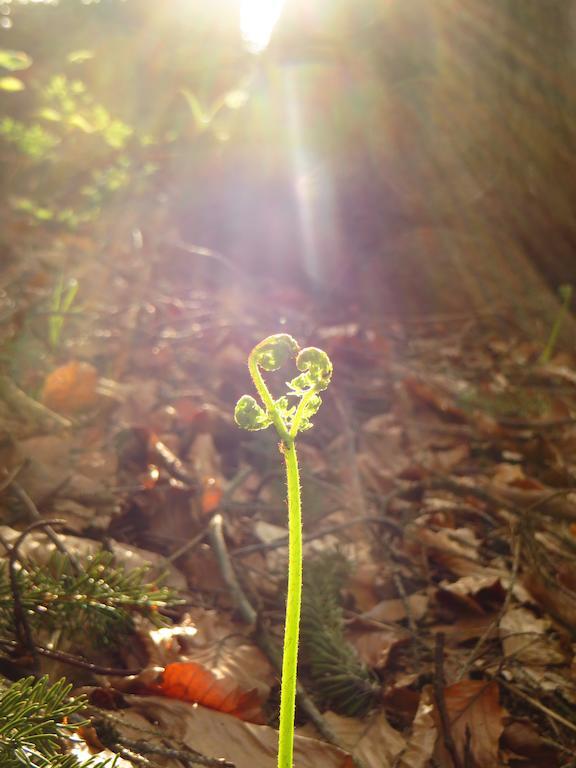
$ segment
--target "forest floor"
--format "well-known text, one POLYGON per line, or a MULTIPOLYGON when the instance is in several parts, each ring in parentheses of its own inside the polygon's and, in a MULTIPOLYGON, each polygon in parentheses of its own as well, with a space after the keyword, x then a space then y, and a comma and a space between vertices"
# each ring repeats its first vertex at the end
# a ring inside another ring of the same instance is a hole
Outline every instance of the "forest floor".
MULTIPOLYGON (((91 243, 78 238, 39 247, 0 266, 1 541, 10 544, 36 516, 56 521, 63 545, 79 559, 104 545, 127 568, 146 563, 183 597, 162 628, 141 620, 129 636, 95 649, 88 635, 61 638, 57 648, 102 666, 139 671, 129 676, 98 674, 52 658, 41 663, 52 676, 64 674, 90 696, 92 709, 124 734, 126 747, 119 765, 220 765, 267 768, 275 765, 278 680, 272 646, 281 641, 287 553, 284 479, 277 441, 272 433, 246 433, 235 426, 232 415, 237 397, 252 390, 245 361, 251 348, 268 334, 282 332, 327 351, 334 362, 334 378, 312 430, 300 437, 306 570, 301 655, 302 699, 297 713, 296 768, 475 768, 576 766, 576 357, 560 351, 543 360, 544 348, 498 317, 380 317, 372 323, 352 306, 320 307, 298 290, 239 279, 229 266, 189 252, 151 252, 145 244, 93 256, 91 243), (154 751, 130 762, 143 744, 154 751)), ((41 559, 52 546, 40 531, 27 536, 26 556, 41 559)), ((92 733, 91 748, 110 754, 92 733)))

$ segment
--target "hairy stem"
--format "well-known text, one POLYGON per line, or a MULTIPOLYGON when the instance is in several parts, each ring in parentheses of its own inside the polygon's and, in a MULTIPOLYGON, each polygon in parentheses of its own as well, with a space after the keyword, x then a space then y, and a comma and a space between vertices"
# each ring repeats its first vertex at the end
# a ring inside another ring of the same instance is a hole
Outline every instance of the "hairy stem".
POLYGON ((294 721, 297 675, 298 642, 301 604, 302 580, 302 530, 299 470, 294 438, 284 442, 284 454, 287 480, 289 525, 289 569, 282 671, 278 763, 278 768, 292 768, 293 760, 294 721))
POLYGON ((306 407, 309 401, 316 394, 312 389, 302 397, 295 414, 290 431, 290 436, 293 440, 298 433, 306 407))
POLYGON ((284 421, 278 412, 271 394, 262 376, 253 350, 248 360, 248 365, 250 374, 256 389, 267 411, 272 418, 277 432, 282 440, 289 441, 290 437, 284 421))

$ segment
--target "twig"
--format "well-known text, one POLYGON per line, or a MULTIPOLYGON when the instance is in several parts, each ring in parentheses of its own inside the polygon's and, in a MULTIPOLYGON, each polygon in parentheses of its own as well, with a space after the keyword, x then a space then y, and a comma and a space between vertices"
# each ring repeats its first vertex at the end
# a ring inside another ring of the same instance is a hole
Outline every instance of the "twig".
POLYGON ((443 737, 445 747, 452 759, 455 768, 462 768, 461 762, 453 739, 450 722, 446 706, 444 691, 445 684, 444 673, 444 643, 445 637, 443 633, 436 633, 435 658, 435 666, 434 689, 437 708, 440 718, 443 737))
MULTIPOLYGON (((206 526, 194 537, 173 552, 167 559, 168 563, 172 563, 184 554, 189 553, 205 538, 209 531, 210 524, 206 526)), ((231 497, 234 492, 252 472, 252 468, 246 468, 239 471, 235 477, 229 482, 224 490, 219 506, 221 508, 226 506, 227 500, 231 497)))
POLYGON ((24 417, 33 419, 38 422, 50 423, 53 427, 66 428, 71 428, 72 422, 51 410, 36 400, 30 397, 15 384, 8 376, 0 375, 0 397, 12 408, 18 413, 22 414, 24 417))
MULTIPOLYGON (((33 501, 23 488, 14 480, 11 483, 11 487, 22 504, 23 504, 32 520, 37 522, 42 520, 40 513, 33 501)), ((77 573, 81 573, 81 568, 77 560, 68 550, 58 535, 50 525, 47 523, 44 527, 45 532, 49 539, 60 552, 69 559, 70 563, 77 573)), ((65 521, 60 522, 65 523, 65 521)))
POLYGON ((170 450, 166 444, 156 439, 151 442, 151 447, 162 465, 169 473, 172 477, 187 485, 190 488, 196 488, 198 484, 196 480, 186 469, 182 461, 170 450))
POLYGON ((182 750, 157 746, 151 744, 144 741, 135 741, 122 737, 116 738, 115 744, 126 748, 140 755, 154 754, 179 760, 188 765, 201 765, 210 768, 235 768, 235 764, 223 758, 211 758, 191 750, 182 750))
POLYGON ((23 531, 12 546, 9 553, 9 575, 11 588, 13 599, 13 610, 16 636, 19 642, 28 649, 32 657, 35 671, 39 670, 39 654, 34 642, 28 618, 22 604, 18 582, 18 578, 16 564, 19 557, 19 548, 30 533, 39 528, 46 528, 46 526, 59 525, 65 522, 61 520, 50 520, 44 521, 40 520, 32 523, 23 531))
MULTIPOLYGON (((306 543, 340 531, 359 524, 373 524, 384 525, 400 535, 403 534, 403 528, 398 524, 393 521, 379 516, 367 515, 354 518, 345 522, 333 525, 303 536, 303 542, 306 543)), ((271 542, 254 544, 239 548, 230 553, 232 557, 243 557, 257 551, 269 550, 283 547, 288 545, 288 537, 283 536, 271 542)))
POLYGON ((479 655, 481 650, 493 631, 499 624, 507 610, 510 604, 519 569, 521 548, 521 538, 517 537, 514 545, 513 568, 511 577, 503 603, 497 615, 478 639, 472 650, 460 670, 457 677, 457 681, 460 681, 469 671, 472 665, 479 655))
POLYGON ((9 472, 6 470, 2 470, 6 473, 0 484, 0 493, 2 492, 11 485, 26 463, 26 460, 21 463, 15 467, 9 472))
POLYGON ((122 747, 120 744, 116 745, 109 745, 110 750, 114 752, 121 758, 126 761, 143 768, 161 768, 158 763, 150 761, 149 759, 143 756, 135 754, 134 752, 127 748, 122 747))
POLYGON ((256 625, 258 617, 257 613, 248 600, 243 591, 238 580, 228 553, 223 533, 223 519, 221 514, 215 514, 210 521, 208 529, 208 535, 218 561, 222 575, 232 594, 233 600, 241 615, 244 621, 252 626, 256 625))
MULTIPOLYGON (((134 676, 138 674, 143 670, 139 669, 123 669, 104 666, 92 663, 74 655, 61 651, 49 649, 42 646, 36 646, 34 646, 39 656, 44 656, 61 662, 73 666, 91 671, 95 674, 122 677, 134 676)), ((15 649, 19 646, 17 643, 6 638, 0 638, 0 645, 8 648, 15 649)))
MULTIPOLYGON (((233 596, 234 601, 244 621, 251 626, 259 625, 258 615, 245 595, 235 574, 226 545, 223 534, 223 520, 221 515, 217 514, 211 520, 209 530, 209 536, 224 579, 233 596)), ((297 700, 300 707, 313 723, 321 735, 327 742, 344 749, 339 743, 336 736, 301 684, 297 681, 297 700)), ((258 643, 278 672, 281 671, 282 663, 280 651, 277 645, 263 628, 259 626, 258 643)), ((365 768, 362 760, 356 757, 352 757, 358 768, 365 768)))
POLYGON ((176 549, 173 553, 166 558, 167 563, 173 563, 183 555, 192 551, 202 542, 209 532, 209 525, 206 526, 195 536, 176 549))
POLYGON ((500 677, 498 679, 499 684, 509 690, 518 697, 523 699, 534 707, 573 732, 576 732, 576 723, 570 721, 544 705, 540 702, 510 683, 509 683, 500 677))

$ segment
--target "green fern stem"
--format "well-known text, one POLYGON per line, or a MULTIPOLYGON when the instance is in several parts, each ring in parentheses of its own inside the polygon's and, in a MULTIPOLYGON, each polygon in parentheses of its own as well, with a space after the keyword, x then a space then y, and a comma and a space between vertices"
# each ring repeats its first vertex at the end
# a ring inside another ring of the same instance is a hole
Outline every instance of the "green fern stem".
POLYGON ((301 605, 302 585, 302 527, 299 469, 294 438, 284 442, 284 454, 287 480, 289 527, 289 560, 288 583, 282 670, 279 733, 278 768, 292 768, 293 760, 293 742, 297 673, 298 645, 301 605))
POLYGON ((300 350, 298 343, 288 334, 277 334, 262 340, 250 353, 248 363, 250 374, 261 401, 261 407, 251 395, 242 395, 235 408, 235 422, 243 428, 254 431, 264 429, 273 424, 281 440, 280 449, 284 456, 286 470, 289 526, 289 568, 281 688, 278 763, 278 768, 292 768, 293 761, 294 724, 297 674, 298 645, 302 589, 302 533, 300 483, 295 439, 298 433, 312 426, 311 420, 321 404, 319 393, 327 388, 332 374, 332 364, 324 351, 311 347, 300 350), (292 358, 301 374, 288 383, 289 394, 274 401, 259 368, 268 371, 277 371, 292 358), (289 396, 301 398, 297 406, 289 406, 289 396))
POLYGON ((249 358, 248 365, 250 374, 256 389, 261 398, 267 412, 271 418, 278 435, 286 442, 290 440, 290 436, 283 420, 276 407, 273 399, 260 371, 256 355, 252 354, 249 358))

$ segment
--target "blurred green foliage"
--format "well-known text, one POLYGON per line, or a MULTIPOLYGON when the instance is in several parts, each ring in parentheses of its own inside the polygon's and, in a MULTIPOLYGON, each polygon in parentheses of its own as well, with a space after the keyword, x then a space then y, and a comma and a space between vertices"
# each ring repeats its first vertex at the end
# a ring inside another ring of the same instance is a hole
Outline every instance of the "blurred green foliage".
POLYGON ((241 87, 246 69, 238 67, 239 41, 230 44, 233 16, 223 25, 212 12, 178 3, 160 12, 157 4, 146 0, 137 3, 114 0, 88 4, 80 0, 62 0, 58 3, 10 4, 5 40, 10 47, 0 48, 0 89, 4 104, 0 127, 0 193, 10 208, 31 222, 74 228, 93 221, 112 206, 145 197, 151 207, 184 153, 194 153, 200 136, 202 162, 209 162, 220 143, 231 138, 231 122, 227 115, 244 107, 248 93, 241 87), (226 65, 223 59, 235 48, 234 61, 226 65))

